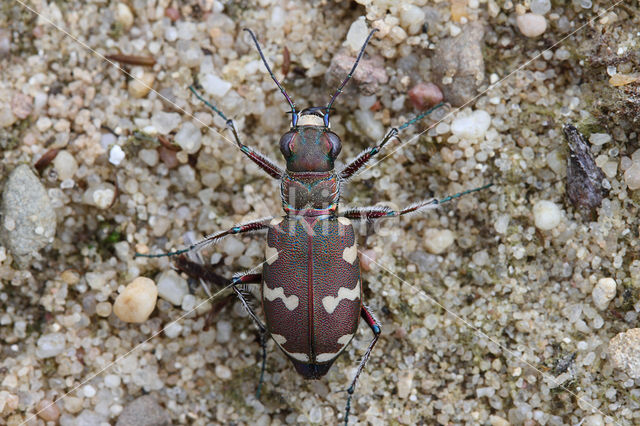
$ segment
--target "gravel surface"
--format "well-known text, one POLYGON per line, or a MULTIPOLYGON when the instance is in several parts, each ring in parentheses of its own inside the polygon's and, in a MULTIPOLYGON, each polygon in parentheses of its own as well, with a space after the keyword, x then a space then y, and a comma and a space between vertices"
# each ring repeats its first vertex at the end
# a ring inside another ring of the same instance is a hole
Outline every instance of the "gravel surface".
MULTIPOLYGON (((383 333, 358 383, 349 420, 354 424, 629 425, 640 424, 640 374, 638 370, 640 283, 638 240, 640 84, 640 15, 637 2, 586 1, 407 0, 301 1, 130 0, 121 2, 25 1, 40 17, 17 1, 7 0, 0 7, 0 137, 2 190, 0 265, 0 424, 61 425, 137 424, 153 413, 162 424, 335 424, 343 421, 347 387, 372 336, 365 324, 325 378, 304 382, 273 342, 268 343, 268 364, 260 400, 254 398, 261 364, 258 332, 238 302, 213 287, 211 301, 201 284, 172 271, 171 258, 134 258, 135 253, 157 253, 183 248, 200 236, 281 212, 278 184, 250 162, 236 146, 224 121, 194 97, 187 87, 197 80, 204 96, 234 120, 242 141, 282 163, 277 141, 290 125, 286 101, 266 72, 244 27, 254 30, 275 73, 299 107, 326 105, 369 31, 377 27, 360 69, 334 105, 331 128, 343 138, 342 163, 442 98, 448 104, 407 129, 343 189, 342 208, 379 204, 399 208, 432 196, 440 197, 493 182, 494 186, 423 213, 358 228, 366 302, 381 321, 383 333), (567 198, 567 146, 562 129, 571 122, 584 137, 594 161, 604 200, 586 213, 567 198), (207 319, 212 305, 220 312, 207 319)), ((201 253, 224 277, 259 266, 264 258, 264 235, 227 237, 201 253)))

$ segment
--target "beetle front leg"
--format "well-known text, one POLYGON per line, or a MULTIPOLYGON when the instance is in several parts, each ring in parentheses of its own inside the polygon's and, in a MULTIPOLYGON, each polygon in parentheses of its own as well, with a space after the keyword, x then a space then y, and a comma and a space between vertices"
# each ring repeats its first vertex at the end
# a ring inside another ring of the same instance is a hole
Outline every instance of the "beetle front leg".
POLYGON ((189 88, 194 95, 208 107, 225 120, 226 126, 230 128, 234 137, 236 143, 242 152, 249 157, 252 161, 273 178, 280 179, 283 174, 283 170, 274 163, 274 161, 255 150, 245 145, 241 142, 233 120, 228 118, 216 107, 202 97, 192 84, 189 88))
POLYGON ((352 161, 341 171, 339 173, 340 178, 346 180, 353 176, 356 172, 368 163, 374 156, 378 154, 389 141, 398 135, 401 131, 424 118, 436 109, 441 107, 444 103, 440 103, 435 106, 422 113, 398 127, 399 128, 392 128, 385 136, 379 144, 371 148, 365 150, 352 161))
POLYGON ((348 395, 345 412, 345 426, 348 424, 348 418, 351 407, 351 400, 354 393, 357 380, 363 369, 381 333, 381 328, 379 323, 375 317, 370 313, 367 307, 363 305, 361 312, 361 316, 372 330, 374 337, 366 351, 360 363, 350 386, 347 391, 348 395))

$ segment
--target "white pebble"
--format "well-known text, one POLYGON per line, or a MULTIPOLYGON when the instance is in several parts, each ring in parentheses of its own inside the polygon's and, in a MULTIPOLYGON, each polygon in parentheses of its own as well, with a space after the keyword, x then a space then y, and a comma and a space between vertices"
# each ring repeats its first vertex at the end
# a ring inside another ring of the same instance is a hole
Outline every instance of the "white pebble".
POLYGON ((536 227, 542 230, 551 230, 560 224, 562 217, 561 209, 553 202, 545 200, 540 200, 534 205, 533 210, 534 221, 536 227))
POLYGON ((164 328, 164 333, 168 338, 173 339, 178 337, 182 331, 183 328, 181 324, 177 322, 173 322, 169 324, 164 328))
POLYGON ((243 243, 236 238, 232 237, 227 237, 224 241, 222 245, 222 250, 223 248, 224 253, 232 257, 238 257, 243 253, 245 248, 243 243))
POLYGON ((416 34, 421 28, 425 20, 425 12, 419 7, 415 5, 409 4, 404 4, 403 5, 401 1, 400 12, 400 16, 401 25, 406 28, 409 34, 416 34))
POLYGON ((361 16, 353 22, 350 27, 346 37, 345 45, 349 47, 352 51, 356 52, 360 50, 366 39, 369 33, 369 30, 366 23, 364 16, 361 16))
POLYGON ((496 220, 494 224, 494 228, 498 234, 504 234, 507 232, 510 220, 510 216, 508 214, 504 214, 499 216, 496 220))
POLYGON ((579 422, 582 426, 605 426, 605 423, 603 418, 602 415, 598 414, 594 414, 584 418, 583 421, 579 422))
POLYGON ((115 188, 112 184, 108 183, 99 183, 88 188, 83 195, 83 202, 87 204, 95 206, 101 209, 105 209, 111 206, 114 200, 115 196, 115 188))
POLYGON ((158 164, 159 156, 158 151, 155 149, 141 149, 139 153, 139 157, 143 162, 152 167, 156 166, 158 164))
POLYGON ((611 300, 615 297, 616 293, 616 281, 612 278, 601 278, 598 282, 594 288, 592 292, 592 296, 594 303, 597 308, 601 310, 605 310, 611 300))
POLYGON ((175 136, 174 140, 186 153, 190 154, 194 154, 200 149, 201 145, 201 134, 200 129, 190 122, 186 122, 181 128, 175 136))
POLYGON ((455 235, 450 230, 434 229, 427 229, 424 234, 425 238, 425 245, 428 251, 433 254, 439 254, 443 252, 450 246, 454 243, 455 235))
POLYGON ((125 157, 125 153, 119 145, 114 145, 111 149, 109 153, 109 162, 114 165, 118 165, 123 161, 125 157))
POLYGON ((113 306, 113 312, 121 321, 132 323, 140 323, 146 321, 155 308, 158 292, 155 283, 151 279, 144 277, 138 277, 128 284, 122 293, 117 296, 113 306))
POLYGON ((63 352, 66 346, 65 334, 60 333, 52 333, 41 336, 38 340, 37 345, 36 351, 35 353, 37 358, 45 358, 54 357, 63 352))
POLYGON ((537 37, 541 35, 546 31, 547 25, 545 17, 543 16, 532 13, 526 13, 522 15, 520 15, 516 18, 516 22, 519 29, 522 34, 527 37, 532 38, 537 37))
POLYGON ((187 281, 181 277, 173 270, 169 270, 162 273, 157 279, 157 290, 160 297, 176 306, 180 306, 185 295, 189 294, 187 281))
POLYGON ((196 308, 197 301, 196 297, 190 294, 186 294, 183 298, 181 306, 183 310, 188 312, 191 311, 196 308))
POLYGON ((369 138, 373 140, 380 140, 384 135, 385 130, 383 125, 380 121, 375 119, 372 111, 368 110, 356 110, 354 114, 359 127, 365 134, 369 138))
POLYGON ((603 145, 609 142, 612 138, 609 134, 603 133, 594 133, 590 136, 589 140, 592 144, 597 145, 603 145))
POLYGON ((120 376, 113 374, 106 374, 104 378, 104 383, 107 387, 114 388, 119 387, 121 382, 121 380, 120 376))
POLYGON ((115 16, 117 21, 121 24, 124 29, 128 29, 133 25, 134 19, 133 14, 127 4, 123 3, 118 3, 115 16))
POLYGON ((154 114, 151 119, 151 123, 158 133, 164 135, 169 134, 173 130, 178 127, 181 121, 181 116, 177 113, 168 113, 160 111, 154 114))
POLYGON ((217 334, 216 338, 219 343, 225 343, 231 340, 231 336, 232 330, 232 326, 230 322, 223 320, 221 320, 216 323, 216 328, 217 334))
POLYGON ((640 188, 640 162, 633 162, 631 166, 625 171, 624 175, 624 179, 627 186, 630 190, 635 190, 640 188))
POLYGON ((456 117, 451 124, 451 132, 455 135, 462 139, 479 139, 483 138, 491 123, 491 117, 485 110, 477 110, 468 116, 456 117))
POLYGON ((551 3, 550 0, 532 0, 530 4, 530 9, 533 14, 542 15, 543 15, 550 11, 551 7, 551 3))
POLYGON ((214 74, 207 74, 201 79, 201 84, 204 90, 211 95, 219 98, 224 96, 231 88, 232 84, 228 82, 223 80, 214 74))
POLYGON ((128 91, 131 96, 135 98, 142 98, 146 96, 151 90, 155 81, 155 74, 143 70, 136 72, 132 71, 133 78, 129 81, 128 86, 128 91))
POLYGON ((89 385, 85 385, 82 390, 85 397, 90 398, 91 398, 96 395, 96 390, 93 386, 89 385))
POLYGON ((232 377, 232 373, 230 369, 224 365, 217 365, 215 368, 215 372, 217 376, 221 379, 226 380, 230 379, 232 377))
POLYGON ((612 364, 617 368, 625 372, 630 378, 635 379, 640 378, 640 328, 635 328, 619 334, 610 340, 609 345, 609 354, 612 364))
POLYGON ((100 143, 101 147, 105 149, 105 150, 109 148, 112 145, 116 143, 117 139, 115 135, 111 133, 103 133, 101 136, 100 143))
POLYGON ((76 172, 77 172, 78 166, 77 162, 72 154, 65 150, 58 152, 58 153, 53 161, 53 167, 57 174, 59 180, 62 181, 69 179, 72 179, 76 172))

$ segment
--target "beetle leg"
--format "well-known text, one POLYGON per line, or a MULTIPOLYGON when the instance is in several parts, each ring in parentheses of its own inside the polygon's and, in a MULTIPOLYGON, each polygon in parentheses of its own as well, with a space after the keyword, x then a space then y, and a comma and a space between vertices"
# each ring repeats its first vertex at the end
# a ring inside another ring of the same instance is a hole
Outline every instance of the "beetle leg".
POLYGON ((340 177, 345 180, 350 178, 372 158, 382 150, 386 143, 398 135, 401 131, 424 118, 436 109, 438 109, 445 104, 440 103, 435 106, 425 111, 397 128, 392 128, 385 136, 379 144, 371 148, 365 150, 346 166, 343 170, 338 173, 340 177))
POLYGON ((135 257, 155 258, 160 257, 175 256, 183 254, 193 250, 201 249, 208 245, 213 244, 226 236, 256 231, 269 228, 269 221, 273 219, 271 216, 266 218, 263 218, 256 221, 238 225, 233 227, 230 229, 209 235, 197 242, 192 244, 187 248, 171 252, 158 254, 144 254, 136 253, 135 257))
POLYGON ((283 174, 283 170, 275 164, 273 160, 253 149, 245 145, 241 142, 233 120, 228 118, 216 107, 202 97, 197 91, 193 85, 188 87, 194 95, 208 107, 211 109, 226 121, 226 125, 230 128, 234 137, 236 143, 242 152, 246 155, 263 170, 272 177, 279 180, 283 174))
POLYGON ((345 426, 348 424, 348 418, 351 407, 351 399, 355 390, 356 382, 364 367, 381 333, 381 328, 377 319, 369 311, 367 307, 363 305, 361 312, 361 316, 372 330, 374 337, 367 349, 360 363, 350 386, 347 391, 348 395, 345 412, 345 426))
POLYGON ((356 208, 345 211, 340 216, 353 220, 373 220, 388 217, 396 217, 419 211, 430 208, 434 208, 441 204, 445 203, 468 194, 486 189, 494 185, 490 183, 485 185, 448 196, 442 199, 434 199, 424 200, 409 206, 401 210, 393 210, 386 207, 380 207, 376 206, 356 208))

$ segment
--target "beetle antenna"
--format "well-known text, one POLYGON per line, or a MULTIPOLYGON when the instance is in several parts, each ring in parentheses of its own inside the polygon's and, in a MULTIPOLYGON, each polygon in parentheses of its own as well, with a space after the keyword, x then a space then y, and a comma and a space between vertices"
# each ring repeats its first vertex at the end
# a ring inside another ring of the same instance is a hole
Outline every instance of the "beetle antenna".
POLYGON ((260 56, 263 62, 271 77, 278 87, 286 99, 290 106, 292 115, 294 123, 297 122, 297 116, 295 108, 295 105, 289 96, 284 88, 277 79, 269 66, 256 37, 252 30, 248 28, 244 28, 243 30, 249 33, 254 42, 260 56))
MULTIPOLYGON (((329 112, 335 100, 342 91, 344 87, 353 75, 360 60, 364 53, 365 49, 373 35, 379 29, 373 29, 369 34, 366 39, 357 57, 355 62, 347 76, 336 91, 332 97, 329 103, 325 109, 325 114, 328 119, 329 112)), ((329 120, 325 119, 325 123, 329 120)))

